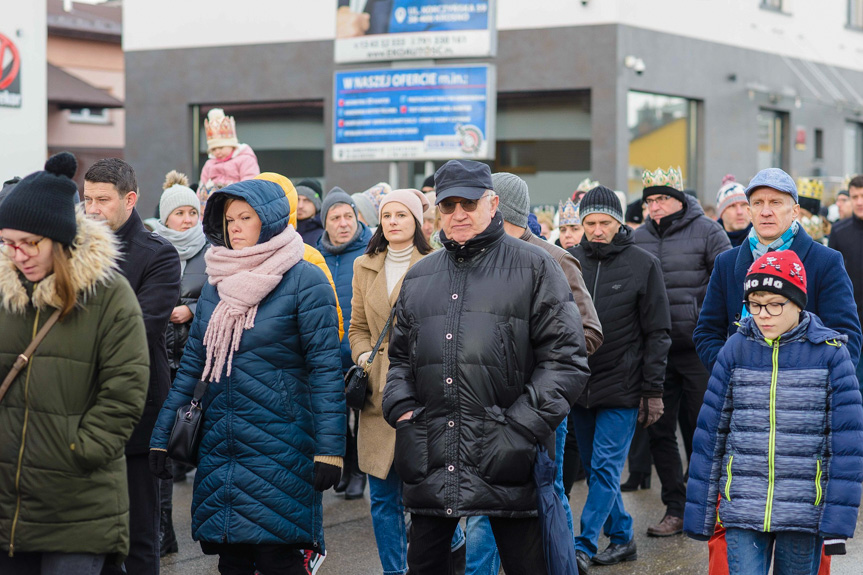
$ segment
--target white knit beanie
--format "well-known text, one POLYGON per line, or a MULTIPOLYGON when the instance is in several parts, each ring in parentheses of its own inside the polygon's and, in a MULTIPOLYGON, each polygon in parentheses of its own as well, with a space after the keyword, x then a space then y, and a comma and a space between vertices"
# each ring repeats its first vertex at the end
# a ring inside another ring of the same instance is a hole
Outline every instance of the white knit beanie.
POLYGON ((161 196, 159 206, 159 220, 164 226, 168 217, 174 210, 182 206, 191 206, 200 211, 200 201, 196 194, 191 188, 178 184, 176 184, 164 190, 161 196))

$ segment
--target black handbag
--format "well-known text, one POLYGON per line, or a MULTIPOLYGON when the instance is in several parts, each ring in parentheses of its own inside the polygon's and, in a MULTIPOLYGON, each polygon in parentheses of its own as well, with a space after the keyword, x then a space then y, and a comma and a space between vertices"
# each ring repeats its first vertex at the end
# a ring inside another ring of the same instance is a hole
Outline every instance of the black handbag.
POLYGON ((198 450, 203 430, 203 409, 201 405, 201 400, 208 386, 207 382, 200 380, 196 385, 191 403, 178 408, 167 446, 167 455, 173 460, 196 466, 198 462, 198 450))
POLYGON ((366 364, 365 368, 355 365, 351 367, 345 376, 345 391, 346 403, 349 408, 359 410, 363 409, 367 397, 370 393, 368 387, 368 382, 369 376, 367 371, 371 366, 385 335, 387 334, 391 325, 395 311, 394 306, 376 344, 373 349, 366 364))

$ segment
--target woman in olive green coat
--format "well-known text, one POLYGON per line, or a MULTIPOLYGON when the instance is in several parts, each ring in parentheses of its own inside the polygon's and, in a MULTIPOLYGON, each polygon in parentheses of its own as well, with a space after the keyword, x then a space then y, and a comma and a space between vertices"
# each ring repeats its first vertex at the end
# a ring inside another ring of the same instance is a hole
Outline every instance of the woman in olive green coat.
POLYGON ((60 318, 0 401, 0 573, 71 573, 83 575, 98 574, 105 561, 117 562, 129 552, 128 499, 124 446, 142 412, 147 391, 149 366, 145 329, 135 294, 117 270, 118 250, 112 232, 102 223, 88 220, 75 210, 74 157, 66 153, 50 158, 44 172, 37 172, 22 180, 0 204, 0 379, 4 379, 15 361, 54 312, 60 310, 60 318))

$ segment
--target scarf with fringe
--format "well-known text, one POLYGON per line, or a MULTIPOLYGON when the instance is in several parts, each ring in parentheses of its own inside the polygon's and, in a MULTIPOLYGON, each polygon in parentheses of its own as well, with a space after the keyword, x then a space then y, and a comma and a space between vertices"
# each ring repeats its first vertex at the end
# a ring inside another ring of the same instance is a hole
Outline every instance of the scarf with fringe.
POLYGON ((224 367, 227 362, 227 376, 231 373, 233 353, 238 350, 243 331, 253 327, 258 305, 281 281, 284 274, 304 257, 304 244, 298 233, 289 225, 283 232, 264 243, 237 250, 214 246, 204 255, 209 283, 217 288, 220 300, 209 321, 203 341, 206 351, 206 363, 201 379, 219 382, 224 367))

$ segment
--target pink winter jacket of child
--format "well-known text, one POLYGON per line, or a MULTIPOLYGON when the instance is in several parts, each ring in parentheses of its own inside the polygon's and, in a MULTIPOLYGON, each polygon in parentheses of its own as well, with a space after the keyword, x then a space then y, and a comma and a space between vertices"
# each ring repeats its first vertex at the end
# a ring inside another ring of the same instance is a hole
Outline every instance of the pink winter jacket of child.
POLYGON ((248 144, 240 144, 229 158, 222 160, 217 160, 213 158, 208 159, 201 172, 200 183, 205 187, 210 179, 219 187, 254 178, 261 173, 255 153, 248 144))

